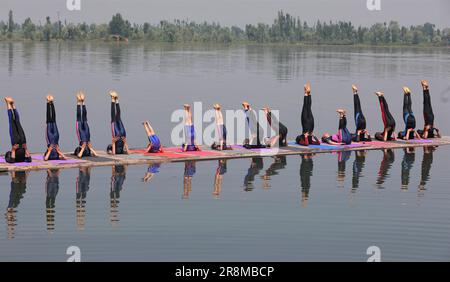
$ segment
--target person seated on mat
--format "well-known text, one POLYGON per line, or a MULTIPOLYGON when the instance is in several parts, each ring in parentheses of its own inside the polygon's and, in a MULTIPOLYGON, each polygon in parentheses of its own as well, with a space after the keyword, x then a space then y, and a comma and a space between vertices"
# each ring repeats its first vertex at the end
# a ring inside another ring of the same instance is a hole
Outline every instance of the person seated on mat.
POLYGON ((370 135, 366 127, 366 120, 362 110, 357 86, 353 84, 352 87, 353 94, 354 98, 354 115, 356 127, 356 131, 352 136, 352 141, 357 142, 371 141, 372 140, 370 135))
POLYGON ((399 132, 398 134, 398 138, 401 139, 405 140, 414 139, 416 136, 419 140, 421 136, 417 133, 415 129, 416 125, 416 120, 412 110, 412 105, 411 92, 409 88, 407 87, 403 87, 404 96, 403 109, 403 117, 405 124, 405 129, 403 132, 399 132))
POLYGON ((312 110, 311 88, 309 83, 304 85, 304 98, 302 111, 301 115, 302 129, 302 134, 296 137, 296 143, 300 145, 306 146, 311 145, 320 145, 320 141, 314 134, 314 118, 312 110))
POLYGON ((162 153, 163 151, 163 147, 158 136, 156 135, 154 130, 148 121, 144 121, 143 124, 148 137, 149 142, 145 150, 149 153, 162 153))
POLYGON ((267 106, 263 108, 263 110, 266 116, 268 124, 272 129, 274 131, 278 134, 277 135, 270 138, 269 139, 266 145, 270 147, 274 147, 278 144, 279 147, 286 147, 287 145, 287 137, 288 131, 287 127, 278 120, 276 116, 272 114, 271 109, 267 106))
POLYGON ((186 104, 184 104, 185 118, 185 142, 186 143, 182 144, 182 148, 183 152, 190 151, 200 151, 200 149, 196 142, 195 135, 195 129, 192 120, 192 115, 190 107, 190 105, 186 104))
POLYGON ((214 142, 211 146, 212 149, 219 150, 226 150, 231 149, 231 148, 227 146, 227 131, 226 127, 224 123, 223 116, 221 110, 221 105, 216 103, 216 104, 212 105, 215 111, 216 135, 217 137, 218 135, 218 143, 214 142))
POLYGON ((112 140, 112 144, 108 145, 107 149, 107 153, 115 155, 116 154, 128 154, 128 146, 126 138, 126 131, 121 119, 121 113, 119 101, 118 93, 114 91, 110 91, 109 93, 111 97, 111 124, 112 140))
POLYGON ((9 123, 9 127, 11 143, 12 147, 10 152, 9 150, 5 155, 5 161, 8 163, 31 162, 31 157, 28 151, 27 146, 26 137, 20 121, 20 117, 18 112, 15 106, 14 101, 11 97, 5 97, 5 101, 7 106, 9 123))
POLYGON ((322 138, 322 142, 327 144, 334 145, 347 145, 351 144, 352 140, 352 137, 347 127, 346 111, 342 109, 338 109, 337 112, 339 115, 339 126, 338 133, 334 135, 331 135, 327 133, 324 134, 322 138))
POLYGON ((79 145, 75 150, 75 155, 79 158, 90 156, 97 156, 97 154, 93 148, 91 143, 89 126, 87 120, 87 111, 86 107, 84 103, 85 99, 85 94, 81 91, 77 93, 77 109, 76 124, 76 128, 79 144, 79 145))
POLYGON ((422 79, 421 83, 423 90, 423 112, 425 124, 424 123, 424 128, 423 130, 419 130, 417 131, 421 137, 425 139, 430 138, 441 138, 441 135, 439 129, 434 126, 434 116, 429 89, 429 85, 427 81, 422 79))
POLYGON ((56 121, 56 115, 54 103, 54 98, 51 94, 46 97, 47 101, 46 114, 46 133, 47 149, 44 155, 44 161, 53 160, 66 159, 66 158, 60 149, 59 144, 59 133, 56 121))
POLYGON ((396 139, 395 132, 396 123, 395 120, 389 110, 389 108, 383 92, 376 92, 375 94, 377 95, 380 103, 382 118, 384 126, 384 128, 383 132, 378 132, 375 134, 375 138, 380 141, 389 141, 394 140, 396 139))
POLYGON ((262 129, 257 119, 257 117, 256 112, 253 110, 248 102, 244 101, 242 104, 244 112, 246 116, 246 125, 247 125, 250 136, 244 140, 244 147, 248 149, 263 148, 267 147, 261 143, 261 138, 260 133, 261 135, 262 129))

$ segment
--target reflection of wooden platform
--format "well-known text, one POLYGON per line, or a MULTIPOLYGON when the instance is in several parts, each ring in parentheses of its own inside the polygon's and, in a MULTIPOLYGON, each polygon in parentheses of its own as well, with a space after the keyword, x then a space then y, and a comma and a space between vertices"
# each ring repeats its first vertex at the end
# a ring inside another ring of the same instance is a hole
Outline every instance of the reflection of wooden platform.
POLYGON ((345 146, 327 146, 329 145, 305 147, 292 144, 287 147, 270 149, 262 149, 248 150, 240 146, 233 146, 233 150, 219 151, 208 150, 205 146, 203 151, 197 152, 183 152, 178 148, 166 148, 164 154, 148 154, 141 150, 131 150, 130 155, 120 155, 112 156, 105 153, 107 152, 99 152, 99 158, 91 157, 80 160, 74 158, 64 161, 43 161, 42 154, 32 154, 32 163, 25 163, 9 164, 5 163, 4 159, 0 157, 0 171, 31 170, 37 170, 61 168, 73 168, 87 166, 137 165, 142 164, 149 164, 157 162, 170 162, 210 160, 240 158, 248 158, 262 156, 289 155, 296 155, 337 152, 344 151, 372 150, 389 149, 397 149, 411 147, 420 147, 450 145, 450 137, 444 137, 440 139, 386 142, 370 142, 345 146))

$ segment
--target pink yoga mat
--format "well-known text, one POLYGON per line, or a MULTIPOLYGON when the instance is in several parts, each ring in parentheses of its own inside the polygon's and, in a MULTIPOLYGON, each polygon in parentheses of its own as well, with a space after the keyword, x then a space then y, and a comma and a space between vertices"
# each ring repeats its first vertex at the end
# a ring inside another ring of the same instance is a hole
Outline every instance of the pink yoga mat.
POLYGON ((146 156, 164 157, 169 158, 186 158, 190 156, 188 155, 167 150, 168 149, 164 148, 164 152, 154 153, 149 153, 144 149, 139 149, 129 150, 130 153, 138 154, 142 154, 146 156))
POLYGON ((223 156, 224 154, 220 152, 206 151, 191 151, 183 152, 181 148, 173 147, 169 148, 165 148, 165 151, 170 152, 182 154, 192 155, 197 156, 223 156))

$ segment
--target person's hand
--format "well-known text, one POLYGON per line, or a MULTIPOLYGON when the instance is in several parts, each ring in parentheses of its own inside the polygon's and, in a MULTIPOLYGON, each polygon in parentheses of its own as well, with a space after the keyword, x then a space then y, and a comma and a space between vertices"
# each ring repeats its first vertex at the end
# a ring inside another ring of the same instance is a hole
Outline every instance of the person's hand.
POLYGON ((404 94, 410 94, 411 92, 411 90, 407 87, 405 87, 407 86, 403 87, 404 94))
POLYGON ((354 84, 352 84, 352 90, 355 95, 358 91, 358 89, 356 85, 354 84))

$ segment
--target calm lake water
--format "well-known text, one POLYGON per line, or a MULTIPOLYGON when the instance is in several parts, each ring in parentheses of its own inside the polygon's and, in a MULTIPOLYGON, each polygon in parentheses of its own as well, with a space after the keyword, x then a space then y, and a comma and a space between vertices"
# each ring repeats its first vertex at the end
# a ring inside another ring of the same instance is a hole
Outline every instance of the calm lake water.
MULTIPOLYGON (((73 245, 81 248, 82 260, 220 261, 225 260, 277 261, 334 260, 366 261, 368 246, 379 246, 384 261, 413 260, 440 261, 450 259, 450 147, 433 148, 342 154, 324 154, 310 157, 264 158, 229 160, 221 177, 216 175, 220 169, 218 161, 163 164, 147 183, 142 180, 148 170, 148 166, 110 167, 92 168, 89 172, 76 169, 0 175, 0 260, 41 260, 66 261, 66 248, 73 245), (195 166, 195 175, 190 179, 182 177, 195 166), (5 212, 9 206, 14 212, 5 212)), ((224 109, 236 109, 246 99, 258 108, 267 104, 280 111, 281 121, 289 127, 291 140, 300 129, 300 115, 303 83, 311 81, 317 132, 335 132, 337 125, 335 109, 341 107, 352 110, 351 83, 357 83, 370 131, 382 128, 377 98, 371 93, 377 90, 384 91, 397 122, 401 124, 402 85, 411 87, 418 125, 422 127, 420 79, 429 79, 437 126, 449 136, 450 49, 426 49, 270 46, 219 46, 129 45, 64 43, 60 44, 0 43, 0 82, 3 94, 15 97, 31 151, 43 151, 45 144, 45 94, 54 93, 62 148, 68 152, 76 146, 75 121, 75 92, 82 88, 87 94, 88 117, 95 147, 104 149, 110 140, 110 101, 106 91, 115 88, 121 95, 122 114, 131 147, 144 147, 147 141, 141 123, 145 118, 151 121, 164 143, 169 143, 173 123, 169 122, 172 112, 186 102, 202 101, 205 109, 215 102, 221 103, 224 109)), ((0 121, 0 150, 4 152, 10 147, 6 111, 0 121)))

